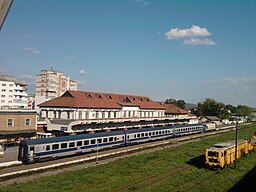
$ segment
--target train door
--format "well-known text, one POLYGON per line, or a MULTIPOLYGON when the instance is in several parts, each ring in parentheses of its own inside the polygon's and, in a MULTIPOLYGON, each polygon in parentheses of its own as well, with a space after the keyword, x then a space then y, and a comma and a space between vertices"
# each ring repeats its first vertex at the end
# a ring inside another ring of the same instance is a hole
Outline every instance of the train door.
POLYGON ((34 152, 35 148, 36 147, 32 146, 30 148, 30 161, 33 161, 34 159, 34 152))

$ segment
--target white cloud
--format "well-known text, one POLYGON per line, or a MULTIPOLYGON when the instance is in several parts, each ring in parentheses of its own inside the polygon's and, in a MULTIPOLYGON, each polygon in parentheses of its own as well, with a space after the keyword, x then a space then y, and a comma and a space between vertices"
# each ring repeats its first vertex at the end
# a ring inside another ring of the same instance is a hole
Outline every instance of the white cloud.
POLYGON ((184 39, 184 44, 186 45, 190 45, 194 46, 199 45, 215 45, 216 43, 211 39, 201 39, 195 38, 192 38, 188 39, 184 39))
POLYGON ((37 48, 33 47, 28 47, 30 48, 23 48, 23 50, 30 53, 31 54, 40 54, 40 52, 37 48))
POLYGON ((206 80, 204 81, 207 87, 208 91, 205 91, 208 93, 220 98, 224 103, 243 104, 253 107, 256 107, 256 101, 255 103, 256 93, 256 86, 255 88, 256 82, 256 77, 224 77, 219 79, 211 80, 206 80))
POLYGON ((24 37, 29 37, 29 34, 25 33, 20 34, 24 37))
POLYGON ((249 85, 251 86, 256 84, 256 77, 244 77, 240 78, 234 77, 224 77, 219 79, 213 80, 208 80, 204 81, 207 83, 216 84, 228 85, 239 86, 243 85, 245 86, 249 86, 249 85))
POLYGON ((83 75, 87 74, 87 72, 83 69, 81 69, 78 73, 78 74, 83 75))
POLYGON ((26 74, 18 76, 18 79, 20 79, 24 81, 29 85, 37 84, 36 83, 36 77, 31 75, 26 74))
POLYGON ((0 75, 2 75, 6 74, 6 70, 2 68, 1 67, 0 65, 0 75))
POLYGON ((135 2, 140 3, 146 6, 149 4, 146 0, 135 0, 135 2))
POLYGON ((182 38, 197 37, 203 37, 210 36, 211 34, 206 28, 202 28, 199 26, 193 25, 191 28, 187 29, 182 29, 174 28, 165 33, 165 35, 167 38, 168 39, 178 39, 182 38))

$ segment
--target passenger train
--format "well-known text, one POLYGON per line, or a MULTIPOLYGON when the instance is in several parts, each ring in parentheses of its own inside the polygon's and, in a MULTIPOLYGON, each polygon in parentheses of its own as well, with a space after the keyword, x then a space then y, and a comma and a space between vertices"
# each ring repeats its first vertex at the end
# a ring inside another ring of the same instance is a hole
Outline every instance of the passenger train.
POLYGON ((25 164, 33 163, 45 159, 57 159, 58 157, 62 157, 105 149, 114 147, 125 146, 150 141, 167 138, 170 138, 179 136, 205 132, 205 125, 201 124, 189 124, 187 125, 166 126, 160 127, 150 128, 136 129, 126 130, 122 130, 110 132, 102 132, 91 134, 84 134, 69 136, 54 137, 38 139, 24 140, 20 142, 19 147, 18 156, 18 160, 25 164))

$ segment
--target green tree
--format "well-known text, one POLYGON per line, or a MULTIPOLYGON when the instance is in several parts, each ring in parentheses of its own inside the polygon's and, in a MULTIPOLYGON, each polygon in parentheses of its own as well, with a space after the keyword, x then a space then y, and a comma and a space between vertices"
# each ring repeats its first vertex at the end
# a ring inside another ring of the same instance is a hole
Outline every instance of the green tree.
POLYGON ((172 98, 167 99, 165 100, 165 104, 176 104, 176 100, 172 98))
POLYGON ((167 99, 165 100, 165 104, 173 104, 183 109, 185 109, 186 103, 184 100, 176 100, 172 98, 167 99))
POLYGON ((206 98, 202 103, 198 103, 197 108, 198 108, 198 112, 200 116, 219 116, 220 112, 220 108, 222 105, 220 104, 215 100, 211 98, 206 98))
POLYGON ((252 113, 252 109, 250 107, 243 105, 238 105, 236 109, 236 111, 237 115, 242 116, 248 116, 252 113))
POLYGON ((183 109, 185 109, 186 105, 186 102, 183 100, 178 100, 176 103, 177 106, 183 109))

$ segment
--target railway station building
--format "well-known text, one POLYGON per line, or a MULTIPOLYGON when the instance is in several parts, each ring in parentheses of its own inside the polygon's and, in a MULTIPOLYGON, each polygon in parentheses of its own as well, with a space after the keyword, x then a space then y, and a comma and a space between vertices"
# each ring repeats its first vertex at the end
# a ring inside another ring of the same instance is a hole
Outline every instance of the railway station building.
POLYGON ((189 123, 191 119, 187 112, 183 114, 171 114, 167 117, 165 114, 166 110, 166 106, 160 104, 145 96, 139 96, 119 94, 76 91, 66 91, 62 96, 45 102, 39 105, 41 112, 40 117, 46 121, 47 125, 47 131, 54 132, 56 136, 56 131, 68 133, 98 131, 108 131, 112 129, 123 129, 136 128, 160 126, 172 124, 184 124, 189 123))

